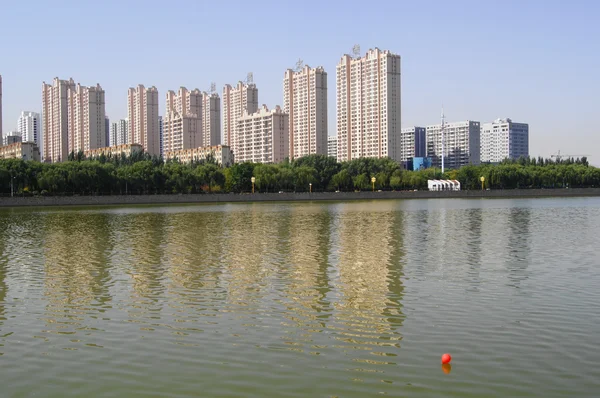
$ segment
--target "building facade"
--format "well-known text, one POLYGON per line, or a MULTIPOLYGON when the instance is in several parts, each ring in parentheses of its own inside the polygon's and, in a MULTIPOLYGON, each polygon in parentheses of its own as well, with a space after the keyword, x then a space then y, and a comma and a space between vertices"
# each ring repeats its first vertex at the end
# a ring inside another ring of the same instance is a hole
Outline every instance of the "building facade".
POLYGON ((245 113, 241 118, 237 119, 236 126, 233 136, 235 139, 231 148, 236 162, 275 163, 281 162, 289 156, 289 116, 278 106, 273 110, 269 110, 264 104, 258 112, 251 114, 245 113))
POLYGON ((219 95, 215 93, 210 94, 206 92, 202 92, 202 126, 203 144, 205 147, 221 145, 221 103, 219 95))
POLYGON ((72 78, 69 80, 62 80, 55 78, 52 84, 42 83, 42 110, 43 150, 43 157, 45 162, 59 162, 67 160, 69 152, 69 142, 68 138, 69 134, 68 111, 69 98, 68 91, 75 88, 75 83, 72 78))
POLYGON ((504 119, 497 119, 490 123, 485 123, 481 125, 481 162, 488 162, 495 163, 500 162, 506 159, 516 159, 529 156, 529 126, 525 123, 517 123, 508 118, 504 119))
POLYGON ((111 128, 110 120, 108 116, 106 116, 105 119, 105 145, 107 146, 111 146, 110 139, 110 126, 111 128))
POLYGON ((427 153, 426 134, 426 127, 411 127, 407 128, 401 129, 400 142, 400 161, 405 162, 410 158, 417 157, 425 157, 427 153))
POLYGON ((69 88, 67 92, 68 140, 68 153, 76 153, 80 151, 87 151, 93 149, 101 148, 106 146, 105 109, 105 95, 104 91, 99 84, 94 87, 88 87, 78 84, 74 87, 69 88))
POLYGON ((222 144, 232 147, 233 143, 237 120, 245 114, 243 113, 252 114, 258 111, 258 89, 254 83, 244 83, 240 81, 235 88, 227 84, 223 90, 223 133, 222 144))
MULTIPOLYGON (((454 169, 470 164, 476 165, 480 163, 480 123, 476 121, 462 121, 464 122, 449 123, 444 125, 444 138, 445 142, 444 157, 445 168, 454 169)), ((432 158, 432 167, 441 167, 442 145, 442 124, 426 126, 427 152, 427 157, 432 158)))
POLYGON ((18 132, 21 136, 23 142, 34 142, 39 147, 41 140, 41 121, 40 114, 38 113, 27 111, 22 111, 17 123, 18 132))
POLYGON ((121 156, 123 153, 125 156, 129 156, 134 153, 138 153, 143 151, 143 146, 139 144, 123 144, 114 146, 100 148, 89 150, 84 152, 84 156, 88 158, 95 158, 99 157, 103 155, 108 157, 121 156))
POLYGON ((128 138, 126 142, 132 144, 134 143, 142 145, 144 151, 151 155, 160 156, 159 125, 159 98, 158 91, 155 86, 148 88, 141 84, 134 88, 129 88, 128 93, 128 123, 127 132, 128 138))
POLYGON ((327 154, 328 149, 327 96, 327 74, 322 67, 312 68, 305 66, 300 71, 286 70, 284 77, 284 100, 283 111, 289 115, 289 135, 290 147, 289 154, 290 160, 313 154, 327 154))
POLYGON ((163 121, 163 117, 161 116, 159 116, 159 141, 160 155, 163 156, 164 156, 164 136, 163 121))
POLYGON ((337 159, 337 136, 328 136, 328 156, 337 159))
POLYGON ((9 145, 22 142, 22 138, 21 134, 17 131, 9 131, 6 136, 2 137, 2 145, 6 146, 9 145))
POLYGON ((163 120, 163 151, 168 152, 201 147, 203 146, 202 127, 202 93, 197 89, 189 91, 184 87, 181 87, 177 94, 173 91, 167 92, 166 99, 166 111, 163 120))
POLYGON ((193 161, 202 161, 206 160, 208 156, 213 156, 216 162, 223 167, 228 167, 233 164, 234 160, 233 154, 231 150, 228 146, 220 145, 215 146, 204 147, 187 149, 176 151, 166 152, 165 156, 165 160, 169 160, 176 159, 183 163, 189 163, 193 161))
POLYGON ((337 66, 336 71, 337 88, 336 95, 337 113, 338 161, 346 161, 362 157, 391 158, 399 162, 400 155, 399 146, 401 126, 401 56, 376 48, 368 51, 364 57, 358 58, 353 58, 349 55, 344 55, 337 66))
POLYGON ((38 145, 33 142, 16 142, 0 147, 0 159, 22 159, 28 161, 41 161, 40 151, 38 145))

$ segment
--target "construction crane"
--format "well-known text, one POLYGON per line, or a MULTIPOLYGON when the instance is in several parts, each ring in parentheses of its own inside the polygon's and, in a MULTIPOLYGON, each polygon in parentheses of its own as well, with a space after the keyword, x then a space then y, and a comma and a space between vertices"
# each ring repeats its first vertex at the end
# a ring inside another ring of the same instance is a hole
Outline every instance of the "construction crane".
POLYGON ((560 149, 556 154, 552 154, 551 157, 551 158, 557 160, 555 161, 559 162, 564 158, 571 159, 571 158, 575 159, 576 158, 589 157, 589 155, 561 155, 560 149))

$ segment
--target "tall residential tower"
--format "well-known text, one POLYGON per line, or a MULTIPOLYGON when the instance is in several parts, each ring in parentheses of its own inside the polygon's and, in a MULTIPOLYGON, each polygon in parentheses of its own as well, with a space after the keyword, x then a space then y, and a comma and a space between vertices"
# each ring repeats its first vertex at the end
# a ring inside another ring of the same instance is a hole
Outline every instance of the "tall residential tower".
POLYGON ((305 66, 300 70, 295 71, 288 69, 284 74, 284 100, 283 111, 289 114, 289 139, 290 145, 289 154, 290 160, 313 154, 328 154, 327 141, 328 132, 327 113, 327 74, 322 67, 312 68, 305 66))
POLYGON ((223 139, 222 141, 224 145, 232 146, 234 139, 236 125, 236 121, 246 113, 252 114, 258 111, 258 89, 254 83, 244 83, 240 81, 235 88, 227 84, 223 90, 223 139))
POLYGON ((67 97, 68 107, 67 115, 68 121, 68 153, 73 153, 106 147, 105 122, 105 92, 98 83, 95 87, 89 87, 81 86, 79 83, 74 87, 69 88, 67 97))
POLYGON ((17 123, 18 131, 21 135, 22 139, 22 142, 35 142, 39 147, 41 140, 41 125, 40 114, 35 112, 23 111, 20 116, 17 123))
POLYGON ((508 118, 506 119, 497 119, 493 122, 489 123, 485 123, 481 125, 481 162, 491 162, 493 163, 500 162, 506 159, 517 159, 522 156, 529 157, 529 128, 528 124, 522 123, 517 123, 508 118))
POLYGON ((378 158, 389 157, 395 160, 400 161, 401 97, 401 56, 376 48, 368 51, 364 57, 354 58, 349 55, 344 55, 337 67, 337 77, 337 126, 338 148, 337 155, 339 161, 345 161, 363 157, 374 157, 378 158))
POLYGON ((129 88, 128 93, 128 143, 142 145, 144 151, 149 154, 159 156, 160 154, 159 129, 159 105, 158 91, 155 86, 146 89, 143 85, 139 85, 135 88, 129 88))
POLYGON ((44 161, 53 163, 67 160, 69 147, 68 142, 69 129, 68 116, 68 91, 75 88, 75 83, 72 78, 69 80, 62 80, 55 78, 52 84, 43 83, 42 88, 42 117, 43 143, 44 161))
POLYGON ((212 93, 202 92, 202 130, 203 142, 202 146, 213 146, 220 145, 221 141, 221 109, 220 98, 217 93, 212 93))
POLYGON ((197 89, 189 91, 184 87, 181 87, 177 94, 173 91, 168 91, 166 97, 166 110, 163 119, 163 153, 185 149, 197 148, 203 146, 202 127, 202 93, 197 89))

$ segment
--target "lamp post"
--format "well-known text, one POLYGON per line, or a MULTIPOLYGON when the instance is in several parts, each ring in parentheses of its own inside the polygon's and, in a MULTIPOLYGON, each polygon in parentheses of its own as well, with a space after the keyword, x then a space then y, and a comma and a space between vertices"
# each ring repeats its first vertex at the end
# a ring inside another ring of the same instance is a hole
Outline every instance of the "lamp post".
POLYGON ((372 177, 371 179, 372 185, 372 189, 374 193, 374 188, 375 188, 374 186, 376 181, 376 177, 372 177))
POLYGON ((15 196, 14 195, 14 181, 16 177, 15 176, 11 176, 11 197, 15 196))
POLYGON ((254 193, 255 177, 253 175, 251 178, 252 188, 252 192, 254 195, 254 193))
POLYGON ((309 193, 312 193, 312 183, 309 183, 309 193))
POLYGON ((484 186, 485 178, 484 176, 481 176, 480 179, 482 186, 482 191, 484 190, 484 186))

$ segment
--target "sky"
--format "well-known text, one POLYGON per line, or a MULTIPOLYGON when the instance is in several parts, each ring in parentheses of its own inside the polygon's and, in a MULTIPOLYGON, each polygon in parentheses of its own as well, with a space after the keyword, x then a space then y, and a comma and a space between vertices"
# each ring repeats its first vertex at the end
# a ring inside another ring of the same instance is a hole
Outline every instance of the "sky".
POLYGON ((52 82, 53 78, 72 79, 84 85, 101 84, 106 93, 106 111, 112 121, 126 117, 127 88, 139 84, 158 87, 161 102, 159 113, 164 115, 166 91, 184 87, 208 90, 214 81, 220 95, 224 84, 234 84, 252 71, 259 91, 259 101, 270 108, 283 103, 283 78, 285 70, 294 67, 299 58, 312 67, 323 66, 328 74, 328 113, 329 135, 335 135, 335 67, 344 53, 351 53, 353 45, 359 44, 363 54, 370 48, 387 49, 402 56, 402 127, 421 126, 439 123, 442 104, 448 122, 470 120, 484 122, 507 117, 517 122, 530 123, 530 155, 547 157, 559 151, 568 155, 588 155, 591 164, 600 165, 600 123, 593 122, 600 106, 600 2, 593 0, 553 0, 357 1, 353 0, 285 1, 124 0, 95 2, 54 0, 50 1, 3 1, 0 5, 0 74, 3 78, 3 132, 14 130, 21 110, 41 111, 41 82, 52 82))

